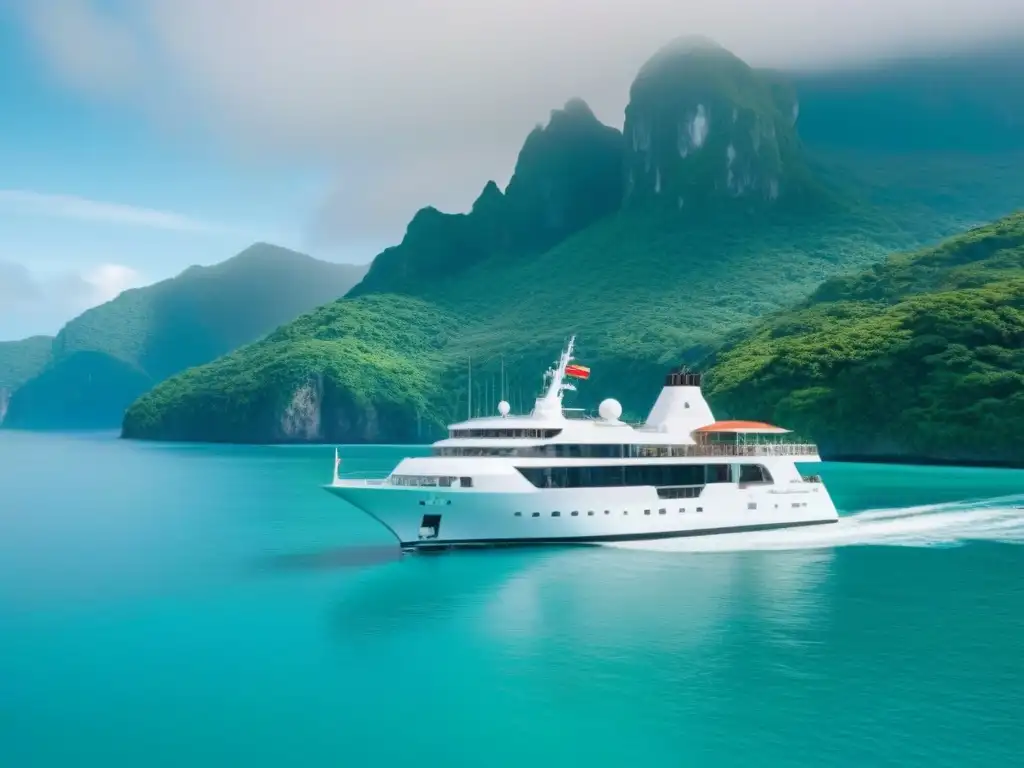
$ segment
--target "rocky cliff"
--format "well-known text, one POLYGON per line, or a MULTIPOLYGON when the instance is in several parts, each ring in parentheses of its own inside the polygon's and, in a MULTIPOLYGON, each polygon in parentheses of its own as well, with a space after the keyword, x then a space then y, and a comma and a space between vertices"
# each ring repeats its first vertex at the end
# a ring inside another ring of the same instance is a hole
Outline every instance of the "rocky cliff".
POLYGON ((687 206, 705 207, 729 199, 756 206, 800 201, 816 193, 802 154, 795 129, 799 107, 792 92, 754 71, 744 61, 705 38, 682 38, 661 49, 643 66, 631 88, 625 123, 626 202, 633 203, 661 200, 682 209, 687 206))

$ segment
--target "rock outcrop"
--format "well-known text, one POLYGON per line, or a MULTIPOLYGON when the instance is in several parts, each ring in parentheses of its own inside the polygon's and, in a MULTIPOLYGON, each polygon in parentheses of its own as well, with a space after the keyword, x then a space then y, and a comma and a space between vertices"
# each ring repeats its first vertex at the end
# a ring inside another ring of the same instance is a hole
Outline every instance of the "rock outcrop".
POLYGON ((800 152, 795 126, 799 106, 792 92, 756 72, 737 57, 706 38, 681 38, 659 50, 641 69, 632 86, 625 124, 626 164, 626 200, 630 205, 659 199, 680 208, 705 205, 711 201, 738 199, 747 203, 772 204, 783 199, 793 200, 810 195, 811 180, 800 152))

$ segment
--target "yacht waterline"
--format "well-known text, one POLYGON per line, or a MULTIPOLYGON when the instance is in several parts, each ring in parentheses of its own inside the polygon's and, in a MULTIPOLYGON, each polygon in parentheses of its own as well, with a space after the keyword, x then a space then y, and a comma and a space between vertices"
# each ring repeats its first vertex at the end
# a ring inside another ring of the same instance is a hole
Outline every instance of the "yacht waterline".
POLYGON ((432 456, 404 458, 386 478, 368 479, 341 475, 336 453, 334 479, 325 488, 378 521, 407 549, 538 544, 592 544, 747 532, 835 523, 839 517, 825 485, 817 476, 804 476, 796 464, 821 462, 815 445, 794 440, 789 430, 755 421, 716 421, 701 391, 701 374, 679 371, 670 373, 644 424, 634 426, 621 420, 622 406, 611 398, 601 403, 598 417, 569 418, 562 406, 563 392, 574 388, 567 378, 587 379, 590 370, 573 361, 574 337, 545 376, 548 385, 528 415, 514 416, 503 400, 495 417, 475 418, 449 426, 449 437, 432 444, 432 456))

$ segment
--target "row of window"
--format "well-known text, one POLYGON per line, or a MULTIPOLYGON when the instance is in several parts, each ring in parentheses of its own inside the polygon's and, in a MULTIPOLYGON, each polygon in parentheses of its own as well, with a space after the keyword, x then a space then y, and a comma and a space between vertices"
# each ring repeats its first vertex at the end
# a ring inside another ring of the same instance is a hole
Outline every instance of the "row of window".
MULTIPOLYGON (((550 517, 562 517, 561 511, 554 511, 550 513, 550 517)), ((665 507, 657 510, 657 514, 662 515, 666 515, 668 511, 665 507)), ((576 517, 582 514, 578 511, 571 511, 568 516, 576 517)), ((535 518, 542 516, 541 512, 534 512, 530 515, 535 518)), ((649 509, 644 509, 644 515, 650 516, 653 511, 649 509)), ((517 511, 513 513, 515 517, 522 517, 524 513, 517 511)), ((680 507, 677 512, 681 514, 686 513, 686 508, 680 507)), ((595 512, 591 510, 586 512, 586 516, 595 516, 595 512)), ((695 512, 703 512, 703 507, 696 507, 695 512)), ((604 510, 603 515, 611 515, 611 510, 604 510)), ((630 511, 624 510, 622 515, 628 516, 630 511)))
POLYGON ((530 428, 530 429, 450 429, 448 435, 452 438, 473 438, 538 439, 552 439, 561 433, 561 428, 547 429, 530 428))
MULTIPOLYGON (((718 464, 678 464, 674 465, 636 465, 545 467, 517 467, 518 471, 537 488, 619 487, 624 486, 687 487, 699 487, 713 483, 769 483, 773 481, 767 469, 760 465, 718 464)), ((699 495, 700 489, 694 491, 679 490, 679 498, 688 494, 699 495)))
MULTIPOLYGON (((808 502, 796 502, 791 505, 794 508, 806 507, 808 502)), ((756 510, 758 506, 756 502, 751 502, 747 504, 747 510, 756 510)), ((561 511, 551 511, 550 516, 555 518, 563 516, 561 511)), ((669 512, 667 508, 661 508, 657 510, 657 515, 665 515, 669 512)), ((569 516, 574 517, 581 516, 581 511, 570 511, 569 516)), ((678 507, 678 514, 687 514, 687 507, 678 507)), ((592 510, 586 511, 586 516, 592 517, 599 514, 592 510)), ((701 513, 705 510, 701 505, 694 508, 694 512, 701 513)), ((652 509, 645 509, 642 513, 646 516, 652 516, 652 509)), ((516 517, 524 517, 524 512, 517 511, 512 514, 516 517)), ((533 512, 530 517, 537 518, 541 516, 541 512, 533 512)), ((611 510, 604 510, 603 514, 607 516, 611 514, 611 510)), ((623 510, 623 516, 629 516, 629 510, 623 510)), ((778 508, 778 503, 774 506, 778 508)))
POLYGON ((464 488, 473 487, 472 477, 429 476, 411 475, 391 475, 389 480, 390 484, 398 486, 415 487, 460 487, 464 488))

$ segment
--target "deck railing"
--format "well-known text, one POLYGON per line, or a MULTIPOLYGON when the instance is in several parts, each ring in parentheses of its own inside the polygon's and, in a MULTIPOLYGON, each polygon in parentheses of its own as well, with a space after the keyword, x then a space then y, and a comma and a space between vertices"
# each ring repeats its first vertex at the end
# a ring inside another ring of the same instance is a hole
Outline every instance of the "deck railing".
POLYGON ((372 486, 386 484, 390 473, 386 472, 352 472, 350 473, 340 473, 337 477, 338 482, 372 486))
POLYGON ((434 450, 434 455, 450 457, 486 457, 499 456, 525 458, 632 459, 710 457, 773 457, 818 456, 818 449, 813 443, 724 443, 681 445, 643 444, 588 444, 582 445, 554 443, 542 446, 472 447, 445 446, 434 450))
POLYGON ((718 444, 687 446, 685 448, 691 448, 693 452, 687 455, 700 456, 780 457, 797 456, 818 456, 818 450, 816 445, 807 443, 767 443, 763 444, 718 444))

